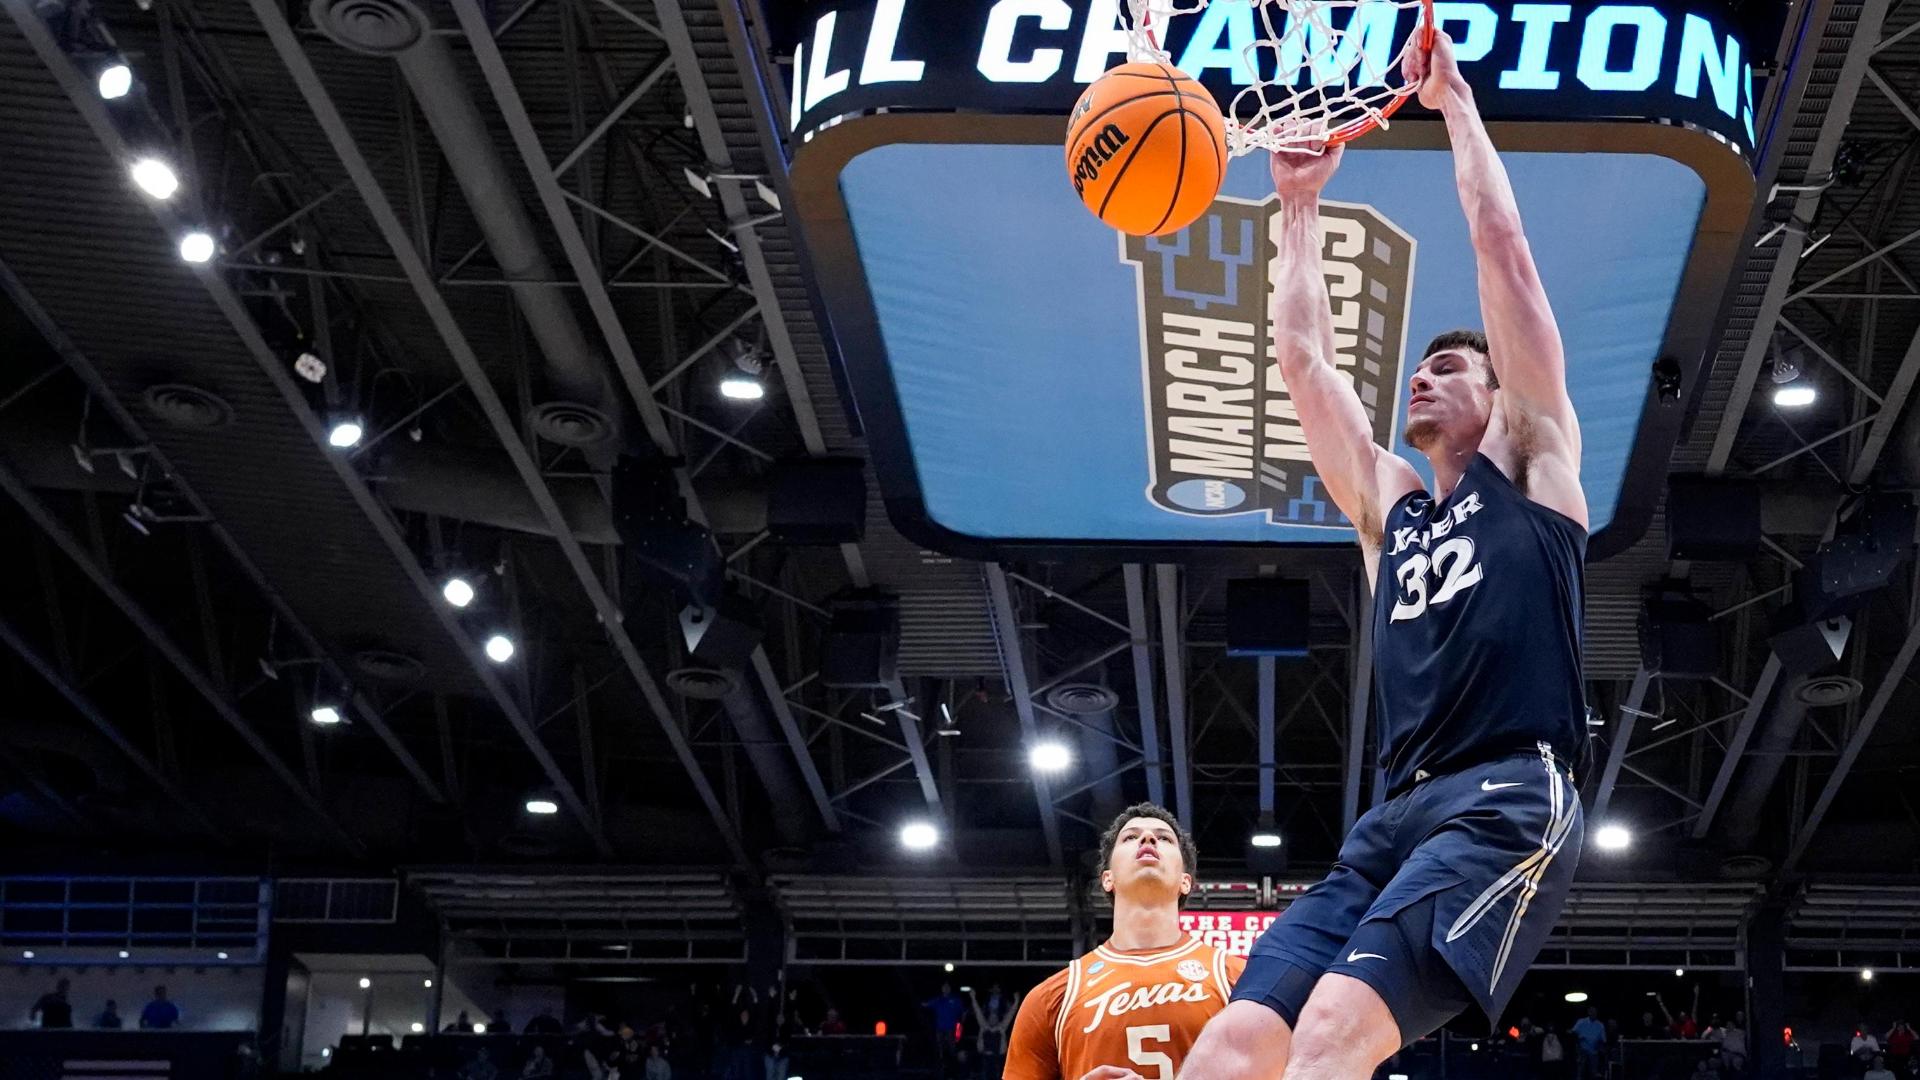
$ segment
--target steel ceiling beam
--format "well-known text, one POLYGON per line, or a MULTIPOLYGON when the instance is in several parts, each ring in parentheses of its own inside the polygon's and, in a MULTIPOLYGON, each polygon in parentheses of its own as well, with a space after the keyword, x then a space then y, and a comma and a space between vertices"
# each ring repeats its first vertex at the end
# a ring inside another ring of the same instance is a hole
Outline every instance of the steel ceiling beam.
POLYGON ((1163 665, 1167 697, 1167 711, 1176 816, 1190 827, 1194 821, 1185 674, 1185 626, 1180 607, 1180 567, 1170 564, 1156 564, 1155 569, 1156 585, 1163 665))
MULTIPOLYGON (((622 380, 657 447, 671 457, 678 453, 664 414, 604 284, 592 252, 567 206, 583 202, 564 190, 487 23, 486 13, 478 0, 454 0, 454 10, 523 163, 622 380)), ((710 786, 689 747, 682 752, 679 731, 651 673, 632 646, 615 606, 585 561, 570 549, 568 556, 602 616, 602 622, 633 674, 704 800, 710 786)), ((798 733, 771 676, 771 666, 761 645, 750 660, 757 669, 764 668, 763 684, 822 818, 833 829, 837 824, 814 763, 800 748, 798 733)), ((683 467, 675 469, 691 515, 705 521, 688 473, 683 467)), ((715 801, 711 806, 719 823, 731 834, 731 826, 715 801)), ((747 863, 743 849, 737 852, 743 865, 747 863)), ((809 404, 804 421, 813 420, 809 404)), ((766 321, 766 303, 761 303, 762 318, 766 321)), ((730 442, 733 437, 715 432, 730 442)))
POLYGON ((272 747, 257 732, 253 723, 242 716, 234 702, 203 672, 146 609, 114 581, 81 541, 52 512, 7 465, 0 463, 0 487, 125 616, 155 649, 293 794, 298 802, 321 824, 334 844, 358 857, 366 853, 360 843, 347 833, 272 747))
POLYGON ((1890 662, 1872 699, 1843 747, 1832 771, 1795 837, 1782 867, 1782 872, 1791 872, 1805 854, 1837 795, 1872 735, 1920 649, 1920 619, 1909 623, 1906 637, 1890 662))
MULTIPOLYGON (((84 354, 5 263, 0 261, 0 287, 68 367, 78 375, 125 433, 147 448, 148 456, 170 479, 176 491, 185 498, 228 555, 311 656, 320 657, 326 674, 340 686, 352 686, 343 664, 268 581, 264 573, 212 513, 189 482, 118 399, 91 359, 84 354)), ((426 773, 419 762, 364 694, 355 692, 348 702, 355 719, 374 733, 433 802, 445 803, 448 799, 426 773)), ((70 95, 75 92, 61 72, 54 72, 70 95)), ((92 122, 90 111, 84 106, 81 111, 92 122)))
MULTIPOLYGON (((735 243, 761 316, 803 445, 812 457, 829 453, 758 232, 746 200, 746 185, 739 174, 708 85, 705 80, 681 0, 653 0, 661 35, 668 45, 702 151, 707 160, 711 184, 735 243)), ((861 589, 871 584, 858 545, 842 544, 841 551, 853 584, 861 589)), ((745 97, 758 125, 773 123, 762 102, 749 92, 745 97)), ((620 7, 614 0, 602 0, 608 7, 620 7)), ((723 22, 727 4, 721 4, 723 22)))
POLYGON ((141 750, 130 742, 120 730, 93 701, 32 645, 11 622, 0 616, 0 640, 33 670, 100 734, 111 743, 164 793, 178 804, 204 833, 222 844, 229 842, 230 832, 215 825, 161 769, 141 750))
MULTIPOLYGON (((466 382, 574 569, 598 586, 579 546, 526 449, 511 416, 486 377, 475 352, 444 299, 434 279, 284 15, 272 0, 254 0, 251 5, 269 40, 330 143, 466 382)), ((443 605, 435 602, 437 592, 391 519, 356 472, 344 468, 343 478, 446 630, 468 658, 476 674, 533 757, 561 801, 604 857, 612 857, 612 849, 577 791, 539 737, 538 732, 478 646, 443 605)), ((731 847, 740 851, 729 822, 708 789, 702 793, 731 847)), ((685 747, 684 737, 670 721, 664 724, 677 751, 685 747)), ((596 603, 609 630, 617 628, 617 613, 596 603)))
POLYGON ((807 743, 763 647, 757 648, 750 659, 750 663, 768 700, 769 706, 795 760, 823 822, 830 831, 839 832, 842 827, 817 766, 813 760, 807 743))
MULTIPOLYGON (((1023 634, 1020 627, 1007 574, 998 563, 988 562, 985 566, 993 614, 1004 668, 1022 732, 1023 745, 1030 746, 1037 740, 1039 730, 1032 701, 1023 634)), ((1057 868, 1064 865, 1057 809, 1047 777, 1033 770, 1032 781, 1050 863, 1057 868)))
POLYGON ((1591 816, 1596 821, 1604 820, 1638 720, 1642 716, 1646 697, 1653 680, 1657 676, 1643 666, 1637 670, 1625 700, 1619 707, 1614 735, 1593 801, 1591 816))
MULTIPOLYGON (((1804 252, 1806 237, 1802 229, 1790 228, 1783 231, 1774 266, 1746 343, 1725 410, 1709 454, 1706 473, 1717 476, 1724 473, 1752 398, 1753 390, 1772 343, 1774 328, 1789 297, 1792 282, 1804 252)), ((1805 183, 1818 184, 1817 178, 1831 173, 1840 142, 1849 121, 1875 45, 1879 42, 1889 0, 1864 0, 1845 59, 1833 87, 1826 112, 1805 167, 1805 183)), ((1823 190, 1800 191, 1793 203, 1790 220, 1811 223, 1820 206, 1823 190)))
POLYGON ((1139 564, 1129 563, 1123 569, 1136 695, 1136 703, 1141 729, 1141 744, 1145 766, 1149 802, 1164 806, 1166 801, 1157 712, 1157 692, 1151 659, 1152 635, 1145 595, 1144 568, 1139 564))
POLYGON ((1697 840, 1705 837, 1726 794, 1749 741, 1766 709, 1784 668, 1776 654, 1769 652, 1713 781, 1705 803, 1695 821, 1691 836, 1697 840))

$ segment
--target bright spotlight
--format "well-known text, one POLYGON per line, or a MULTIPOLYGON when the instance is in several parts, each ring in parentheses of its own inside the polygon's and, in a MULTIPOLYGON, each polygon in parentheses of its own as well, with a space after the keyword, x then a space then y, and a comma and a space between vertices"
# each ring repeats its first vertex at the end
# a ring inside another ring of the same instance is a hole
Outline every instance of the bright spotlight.
POLYGON ((433 980, 429 978, 423 981, 424 988, 430 989, 434 986, 433 980))
POLYGON ((330 1059, 332 1052, 332 1047, 323 1047, 321 1051, 322 1058, 330 1059))
POLYGON ((1861 969, 1860 975, 1861 981, 1872 982, 1875 974, 1871 968, 1861 969))
POLYGON ((23 950, 21 958, 29 960, 36 958, 36 953, 32 950, 23 950))
POLYGON ((179 178, 167 163, 156 158, 142 158, 135 161, 130 168, 130 175, 137 186, 152 198, 163 201, 171 198, 179 188, 179 178))
POLYGON ((328 432, 328 441, 330 446, 341 449, 351 448, 360 442, 364 434, 364 427, 357 418, 341 418, 334 421, 328 432))
POLYGON ((514 642, 505 635, 496 633, 488 638, 484 645, 485 654, 492 661, 496 663, 505 663, 513 657, 515 650, 514 642))
POLYGON ((331 726, 341 724, 344 719, 337 707, 329 704, 322 704, 311 708, 310 717, 313 723, 324 726, 331 726))
POLYGON ((106 67, 100 72, 97 84, 98 92, 103 99, 116 100, 126 96, 132 88, 133 74, 129 66, 124 63, 116 62, 106 67))
POLYGON ((1576 991, 1567 993, 1563 999, 1568 1003, 1577 1004, 1584 1003, 1589 1000, 1589 995, 1585 992, 1576 991))
POLYGON ((362 977, 358 983, 360 989, 370 989, 372 984, 370 978, 362 977))
POLYGON ((130 959, 130 951, 122 949, 118 951, 118 957, 121 959, 130 959))
POLYGON ((1250 839, 1250 843, 1257 848, 1276 848, 1282 846, 1282 839, 1278 833, 1262 831, 1253 834, 1250 839))
POLYGON ((1676 968, 1674 972, 1675 977, 1684 977, 1686 971, 1682 968, 1676 968))
POLYGON ((1777 388, 1774 395, 1774 401, 1777 406, 1787 408, 1797 408, 1811 405, 1817 399, 1817 392, 1813 386, 1800 383, 1794 383, 1777 388))
POLYGON ((457 608, 466 608, 475 598, 476 592, 472 585, 462 577, 454 576, 447 579, 442 588, 443 597, 449 604, 457 608))
POLYGON ((720 381, 720 392, 724 398, 737 401, 758 401, 765 397, 765 388, 760 380, 746 374, 736 373, 727 375, 720 381))
POLYGON ((557 814, 559 810, 558 804, 553 800, 542 798, 528 799, 525 804, 526 811, 531 814, 544 816, 557 814))
POLYGON ((215 242, 211 235, 203 231, 195 231, 185 234, 181 239, 179 245, 179 254, 183 261, 194 264, 203 264, 211 261, 216 251, 215 242))
POLYGON ((1595 833, 1595 845, 1600 851, 1615 852, 1624 851, 1632 845, 1632 834, 1626 827, 1615 824, 1601 826, 1595 833))
POLYGON ((410 1024, 410 1031, 415 1034, 419 1034, 425 1031, 424 1023, 415 1021, 410 1024))
POLYGON ((229 955, 226 951, 221 951, 216 954, 218 960, 225 960, 229 959, 229 955))
POLYGON ((472 1034, 486 1034, 487 1030, 485 1024, 481 1023, 474 1023, 472 1026, 472 1034))
POLYGON ((899 836, 901 844, 909 850, 919 851, 929 849, 938 844, 940 837, 939 831, 934 825, 924 822, 912 822, 901 828, 899 836))
POLYGON ((1035 744, 1030 750, 1029 759, 1031 767, 1036 771, 1044 773, 1062 772, 1072 764, 1072 754, 1070 748, 1062 742, 1048 740, 1035 744))

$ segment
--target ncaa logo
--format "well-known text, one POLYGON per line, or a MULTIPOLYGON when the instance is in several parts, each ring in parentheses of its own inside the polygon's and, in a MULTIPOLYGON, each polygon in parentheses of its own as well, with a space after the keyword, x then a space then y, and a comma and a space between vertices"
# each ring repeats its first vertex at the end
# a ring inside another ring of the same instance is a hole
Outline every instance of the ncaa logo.
MULTIPOLYGON (((1298 413, 1275 359, 1270 313, 1279 213, 1276 195, 1257 202, 1222 196, 1195 225, 1163 237, 1120 236, 1120 260, 1136 268, 1143 333, 1142 361, 1150 471, 1146 495, 1152 504, 1169 513, 1199 516, 1263 513, 1271 523, 1341 528, 1350 525, 1331 503, 1307 453, 1298 413)), ((1322 202, 1323 255, 1335 330, 1335 368, 1352 381, 1373 426, 1375 440, 1390 447, 1397 422, 1416 245, 1411 237, 1370 205, 1322 202)))
POLYGON ((1195 959, 1190 958, 1181 962, 1176 969, 1177 974, 1189 981, 1196 982, 1203 980, 1207 977, 1208 971, 1205 965, 1195 959))

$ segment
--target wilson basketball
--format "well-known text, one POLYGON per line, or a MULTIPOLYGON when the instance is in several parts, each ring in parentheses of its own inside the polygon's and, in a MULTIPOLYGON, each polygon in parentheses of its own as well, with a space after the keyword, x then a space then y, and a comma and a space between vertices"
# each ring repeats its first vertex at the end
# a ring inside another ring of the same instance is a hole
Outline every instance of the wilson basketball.
POLYGON ((1197 81, 1173 66, 1136 61, 1111 69, 1086 90, 1070 115, 1066 152, 1067 174, 1087 208, 1109 226, 1134 235, 1160 235, 1181 229, 1197 220, 1218 195, 1228 161, 1224 117, 1212 97, 1197 81))

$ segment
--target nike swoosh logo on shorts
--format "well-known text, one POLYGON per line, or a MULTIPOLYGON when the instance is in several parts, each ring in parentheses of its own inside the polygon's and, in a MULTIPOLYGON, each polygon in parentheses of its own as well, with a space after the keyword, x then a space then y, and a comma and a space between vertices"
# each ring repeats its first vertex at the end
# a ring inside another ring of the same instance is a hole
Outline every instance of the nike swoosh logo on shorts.
POLYGON ((1363 953, 1355 951, 1350 953, 1347 959, 1348 964, 1364 959, 1375 959, 1386 960, 1384 956, 1379 954, 1363 953))
POLYGON ((1489 780, 1483 780, 1481 790, 1487 792, 1524 785, 1520 782, 1494 783, 1489 780))

